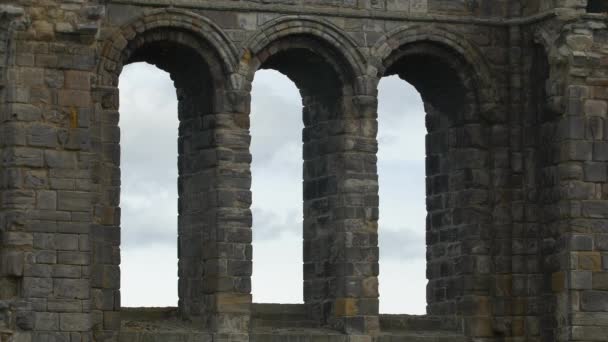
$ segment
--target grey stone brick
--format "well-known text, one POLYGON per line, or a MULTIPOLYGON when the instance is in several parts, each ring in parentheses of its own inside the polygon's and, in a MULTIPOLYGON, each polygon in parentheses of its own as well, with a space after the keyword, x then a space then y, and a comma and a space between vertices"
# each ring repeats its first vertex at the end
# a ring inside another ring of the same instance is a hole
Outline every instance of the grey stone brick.
POLYGON ((47 150, 44 155, 45 157, 45 163, 48 167, 52 168, 67 169, 72 169, 76 167, 76 156, 73 152, 59 151, 55 151, 47 150))
POLYGON ((55 127, 39 124, 35 124, 30 126, 28 136, 28 145, 38 147, 43 147, 54 148, 58 145, 57 132, 55 127))
POLYGON ((37 209, 50 210, 55 210, 57 207, 57 195, 55 191, 37 191, 36 207, 37 209))
POLYGON ((82 270, 81 266, 69 265, 55 265, 54 264, 52 274, 53 272, 53 277, 58 278, 77 278, 75 279, 82 277, 82 270))
POLYGON ((79 236, 74 234, 57 234, 55 237, 55 243, 58 250, 69 251, 78 251, 79 247, 79 236))
POLYGON ((8 167, 12 166, 35 167, 42 167, 43 165, 42 151, 36 149, 28 148, 13 148, 9 149, 5 149, 3 153, 3 166, 8 167))
POLYGON ((48 301, 48 310, 51 312, 81 312, 83 309, 82 305, 82 301, 78 300, 60 299, 53 299, 48 301))
POLYGON ((87 192, 67 191, 58 191, 58 210, 77 211, 87 211, 91 209, 91 194, 87 192))
POLYGON ((585 181, 592 182, 606 182, 608 175, 607 167, 606 163, 594 163, 585 163, 584 169, 585 171, 585 181))
POLYGON ((65 299, 88 299, 90 286, 89 281, 84 279, 55 279, 53 285, 54 290, 53 293, 56 298, 65 299))
POLYGON ((38 297, 45 298, 52 293, 53 289, 52 279, 46 278, 41 278, 23 277, 22 290, 25 297, 38 297))
POLYGON ((63 252, 57 252, 59 263, 69 265, 86 265, 90 264, 90 254, 86 252, 63 252))
POLYGON ((11 105, 9 110, 10 112, 11 119, 19 121, 26 121, 28 122, 40 120, 41 116, 41 109, 35 105, 15 103, 11 105))
POLYGON ((91 328, 91 324, 90 315, 85 313, 60 313, 60 330, 65 331, 89 331, 91 328))
POLYGON ((584 291, 581 295, 581 308, 583 311, 596 312, 604 312, 608 311, 608 291, 584 291))
POLYGON ((59 317, 57 313, 37 312, 35 314, 35 329, 42 331, 54 331, 58 330, 59 326, 59 317))
POLYGON ((571 281, 570 288, 578 290, 589 290, 593 288, 592 281, 592 271, 571 271, 571 281))

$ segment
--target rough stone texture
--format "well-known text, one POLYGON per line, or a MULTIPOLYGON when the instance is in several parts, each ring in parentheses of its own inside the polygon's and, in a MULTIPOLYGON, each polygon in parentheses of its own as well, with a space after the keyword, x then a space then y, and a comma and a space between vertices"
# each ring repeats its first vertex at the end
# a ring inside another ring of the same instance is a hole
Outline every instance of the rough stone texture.
POLYGON ((209 341, 603 341, 608 330, 608 12, 603 0, 63 0, 29 1, 11 0, 0 3, 0 342, 209 341), (146 60, 171 74, 179 97, 179 308, 152 313, 120 308, 120 163, 118 79, 124 64, 146 60), (249 114, 251 82, 257 69, 273 68, 291 77, 303 96, 304 268, 304 306, 256 306, 251 303, 252 237, 249 114), (423 96, 427 117, 427 238, 428 316, 378 316, 378 242, 377 109, 377 83, 386 75, 397 75, 415 86, 423 96))

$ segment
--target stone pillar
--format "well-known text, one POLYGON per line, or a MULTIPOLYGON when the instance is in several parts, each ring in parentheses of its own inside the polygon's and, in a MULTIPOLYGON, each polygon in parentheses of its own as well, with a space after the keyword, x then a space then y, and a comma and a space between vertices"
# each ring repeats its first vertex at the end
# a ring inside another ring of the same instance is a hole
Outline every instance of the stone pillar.
POLYGON ((378 190, 376 163, 377 142, 376 99, 370 96, 351 97, 347 96, 336 102, 335 98, 324 98, 320 96, 306 96, 304 100, 304 198, 305 203, 304 228, 304 263, 305 301, 311 308, 314 318, 353 335, 373 333, 379 329, 378 318, 378 248, 377 244, 378 190))
POLYGON ((7 88, 6 106, 2 108, 2 129, 10 129, 10 134, 1 133, 3 141, 0 223, 2 227, 2 301, 12 309, 11 319, 16 339, 36 341, 67 340, 90 341, 92 324, 104 324, 102 319, 97 321, 91 316, 90 305, 92 301, 91 286, 91 225, 94 209, 92 205, 95 194, 95 185, 92 180, 91 144, 87 132, 91 103, 92 49, 82 48, 72 55, 70 67, 61 67, 59 59, 49 59, 37 64, 32 62, 43 57, 51 44, 47 41, 15 40, 14 51, 28 52, 32 56, 11 56, 7 88))
POLYGON ((333 310, 335 317, 346 333, 353 335, 376 335, 379 331, 379 297, 378 286, 379 264, 378 231, 379 206, 377 160, 378 145, 377 96, 371 95, 346 96, 343 101, 343 116, 338 120, 330 121, 330 139, 336 142, 336 153, 329 159, 335 167, 337 178, 337 193, 332 206, 335 228, 334 246, 336 253, 334 272, 336 289, 333 310))
POLYGON ((120 286, 120 245, 121 241, 120 212, 120 188, 121 184, 120 169, 120 132, 118 126, 119 118, 118 105, 119 97, 118 88, 110 86, 97 86, 92 89, 93 105, 90 114, 91 126, 86 134, 90 135, 97 159, 94 165, 91 177, 95 182, 99 193, 91 204, 93 209, 93 222, 91 228, 91 234, 88 242, 91 247, 91 274, 93 278, 91 285, 91 292, 92 296, 91 309, 95 322, 93 329, 96 341, 117 341, 120 328, 120 311, 121 307, 120 286))
MULTIPOLYGON (((600 48, 608 43, 604 21, 580 20, 562 32, 565 44, 559 46, 563 64, 552 59, 552 64, 564 67, 552 70, 555 89, 563 91, 561 98, 564 112, 560 117, 560 128, 557 143, 560 148, 557 178, 560 194, 555 209, 556 215, 551 227, 555 239, 549 240, 552 253, 545 258, 545 265, 551 272, 551 287, 554 294, 553 318, 555 325, 553 341, 604 340, 608 326, 608 236, 606 228, 608 217, 608 194, 607 190, 608 144, 605 132, 608 113, 608 87, 607 66, 608 54, 600 48)), ((547 335, 546 340, 552 337, 547 335)))
POLYGON ((202 124, 199 131, 194 133, 193 138, 200 146, 192 148, 198 151, 198 170, 203 171, 200 175, 208 179, 201 179, 209 205, 205 209, 208 213, 202 225, 202 243, 198 246, 202 251, 203 275, 202 282, 203 304, 203 314, 209 328, 215 333, 219 341, 248 341, 251 301, 252 241, 251 191, 250 153, 249 116, 250 96, 248 92, 218 90, 218 101, 215 112, 202 117, 202 124))

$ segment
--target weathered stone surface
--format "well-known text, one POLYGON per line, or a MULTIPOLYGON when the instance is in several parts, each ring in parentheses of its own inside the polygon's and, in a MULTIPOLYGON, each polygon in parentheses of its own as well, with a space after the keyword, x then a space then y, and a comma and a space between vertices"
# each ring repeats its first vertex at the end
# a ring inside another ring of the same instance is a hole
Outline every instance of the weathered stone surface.
POLYGON ((602 1, 494 0, 460 1, 438 0, 328 0, 172 1, 166 0, 85 2, 80 0, 14 1, 0 5, 0 339, 19 342, 212 341, 342 341, 365 342, 414 341, 602 341, 608 328, 608 223, 608 37, 602 1), (179 310, 131 312, 120 307, 121 237, 120 216, 120 113, 117 84, 123 66, 134 61, 150 62, 169 72, 178 90, 180 127, 179 150, 179 310), (305 306, 276 306, 261 316, 251 304, 252 246, 252 213, 250 133, 251 83, 257 69, 273 68, 294 80, 303 95, 303 241, 305 306), (427 268, 427 317, 391 318, 390 322, 409 322, 403 326, 383 325, 379 310, 379 230, 378 127, 378 83, 382 76, 397 75, 418 89, 425 103, 427 133, 426 156, 427 223, 426 228, 427 268), (129 314, 198 326, 187 332, 128 329, 129 314))

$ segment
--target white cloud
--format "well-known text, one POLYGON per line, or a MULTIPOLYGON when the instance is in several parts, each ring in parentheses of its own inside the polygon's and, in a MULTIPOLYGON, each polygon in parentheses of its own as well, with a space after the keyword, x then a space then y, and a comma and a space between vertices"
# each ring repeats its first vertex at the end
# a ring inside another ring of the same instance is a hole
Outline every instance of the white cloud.
MULTIPOLYGON (((177 305, 177 134, 178 124, 175 90, 167 74, 150 65, 135 64, 126 67, 121 77, 122 179, 122 232, 123 236, 122 275, 123 304, 129 306, 143 305, 154 306, 177 305)), ((254 256, 253 293, 255 302, 302 302, 302 138, 301 98, 295 85, 285 77, 273 71, 261 71, 256 74, 252 98, 252 149, 254 256)), ((417 91, 393 76, 383 80, 380 86, 379 111, 379 164, 381 207, 380 233, 381 259, 381 312, 423 313, 425 305, 425 252, 424 239, 426 214, 424 200, 424 111, 417 91)))

